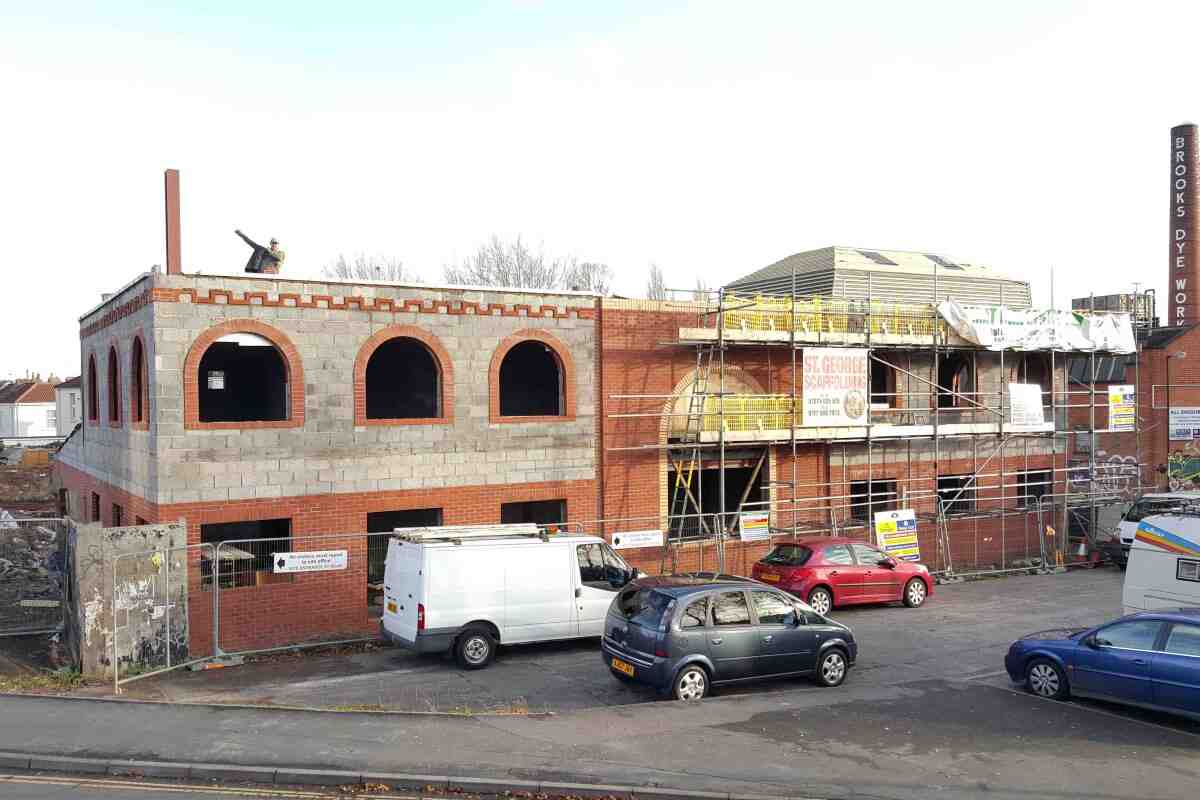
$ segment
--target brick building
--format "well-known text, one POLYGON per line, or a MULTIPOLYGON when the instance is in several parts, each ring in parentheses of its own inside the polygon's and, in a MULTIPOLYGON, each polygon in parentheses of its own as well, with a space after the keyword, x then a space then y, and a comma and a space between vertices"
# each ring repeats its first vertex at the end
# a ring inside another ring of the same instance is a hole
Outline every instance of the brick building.
MULTIPOLYGON (((364 537, 344 539, 351 567, 335 575, 277 575, 271 568, 270 552, 327 547, 315 535, 381 532, 412 525, 517 522, 559 523, 607 536, 631 530, 665 530, 674 546, 623 551, 642 570, 748 569, 769 545, 737 539, 737 512, 767 511, 773 537, 836 531, 868 540, 874 511, 916 510, 923 559, 933 567, 991 568, 1042 555, 1042 527, 1066 516, 1069 444, 1066 429, 1067 362, 1061 353, 990 351, 950 331, 933 305, 832 298, 700 301, 636 301, 573 293, 298 280, 276 275, 214 276, 169 271, 140 276, 79 319, 85 421, 62 448, 55 466, 65 512, 77 520, 111 526, 186 520, 189 544, 216 547, 238 563, 233 578, 220 571, 220 646, 226 650, 274 646, 316 637, 373 631, 368 586, 381 578, 382 553, 364 537), (862 362, 864 416, 855 424, 803 425, 804 354, 812 348, 844 349, 862 362), (1016 420, 1008 388, 1032 385, 1038 420, 1016 420), (718 547, 712 534, 722 528, 733 534, 718 547)), ((194 652, 212 648, 211 563, 213 549, 189 556, 190 639, 194 652)), ((869 250, 878 270, 902 261, 909 289, 926 280, 930 300, 946 299, 937 277, 948 259, 869 250)), ((998 286, 994 273, 972 266, 979 279, 998 286)))

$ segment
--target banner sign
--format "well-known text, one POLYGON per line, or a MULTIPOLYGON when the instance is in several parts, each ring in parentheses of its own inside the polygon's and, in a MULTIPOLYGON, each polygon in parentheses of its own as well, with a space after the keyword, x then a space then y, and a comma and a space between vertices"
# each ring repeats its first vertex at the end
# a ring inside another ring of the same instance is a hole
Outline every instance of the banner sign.
POLYGON ((1110 431, 1130 431, 1136 428, 1136 400, 1135 387, 1131 385, 1111 385, 1108 390, 1108 427, 1110 431))
POLYGON ((910 509, 893 511, 882 511, 874 513, 876 539, 879 547, 888 555, 900 560, 919 561, 920 555, 915 512, 910 509))
POLYGON ((1170 407, 1169 412, 1169 440, 1174 441, 1190 441, 1194 439, 1200 439, 1200 407, 1170 407))
POLYGON ((322 551, 288 552, 273 554, 273 572, 277 574, 282 573, 294 573, 345 570, 347 568, 348 550, 327 550, 322 551))
POLYGON ((1011 309, 1003 306, 983 305, 962 305, 950 299, 938 304, 938 312, 957 334, 968 341, 991 350, 1013 349, 1018 350, 1054 349, 1072 351, 1089 351, 1100 350, 1121 353, 1136 352, 1131 315, 1119 313, 1087 315, 1058 310, 1011 309))
POLYGON ((1009 384, 1010 415, 1009 422, 1014 425, 1031 426, 1041 425, 1045 422, 1041 388, 1038 384, 1009 384))
POLYGON ((801 426, 808 427, 860 426, 868 424, 869 386, 868 350, 863 348, 803 348, 803 409, 801 426))
POLYGON ((769 512, 754 512, 739 514, 739 533, 741 541, 755 541, 766 540, 770 538, 769 512))
POLYGON ((663 530, 646 530, 615 533, 612 538, 612 546, 616 550, 646 547, 661 547, 663 543, 663 530))

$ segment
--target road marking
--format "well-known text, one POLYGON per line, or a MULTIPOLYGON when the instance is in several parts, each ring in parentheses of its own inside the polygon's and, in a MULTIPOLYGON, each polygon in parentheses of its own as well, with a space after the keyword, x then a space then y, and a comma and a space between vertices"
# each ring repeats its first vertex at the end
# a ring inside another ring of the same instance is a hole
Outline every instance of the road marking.
MULTIPOLYGON (((101 789, 121 789, 177 793, 214 794, 248 797, 307 798, 318 798, 345 797, 340 791, 321 792, 280 789, 267 786, 260 787, 238 787, 214 785, 179 784, 99 778, 69 778, 53 776, 40 776, 0 774, 0 783, 7 783, 101 789)), ((381 794, 355 794, 361 798, 386 798, 390 800, 434 800, 411 795, 381 794)))
POLYGON ((987 679, 1004 675, 1007 675, 1007 671, 1002 669, 996 671, 980 674, 976 674, 963 677, 961 680, 973 681, 978 680, 987 679))

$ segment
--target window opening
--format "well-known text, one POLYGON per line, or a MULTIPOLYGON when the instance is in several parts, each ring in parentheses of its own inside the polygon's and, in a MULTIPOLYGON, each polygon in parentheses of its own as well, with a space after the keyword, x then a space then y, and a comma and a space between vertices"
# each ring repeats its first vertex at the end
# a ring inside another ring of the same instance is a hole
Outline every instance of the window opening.
MULTIPOLYGON (((273 519, 201 525, 201 543, 215 545, 231 542, 213 550, 220 552, 219 579, 221 588, 249 587, 292 581, 292 574, 274 574, 274 554, 291 551, 291 518, 273 519)), ((207 553, 201 553, 202 587, 211 588, 212 572, 211 556, 207 553)))
POLYGON ((118 504, 113 503, 111 508, 112 518, 112 527, 121 527, 123 523, 123 508, 118 504))
POLYGON ((943 388, 938 393, 938 408, 958 408, 972 405, 967 398, 974 400, 975 385, 972 361, 967 355, 960 353, 951 353, 941 360, 938 367, 938 386, 943 388))
POLYGON ((517 502, 501 504, 501 524, 531 523, 549 526, 563 525, 566 521, 566 499, 557 499, 553 500, 517 502))
POLYGON ((88 418, 92 421, 97 421, 99 417, 98 406, 98 393, 97 372, 95 360, 95 356, 89 356, 87 382, 88 402, 88 418))
POLYGON ((937 476, 937 491, 942 503, 944 511, 947 515, 954 514, 969 513, 975 510, 976 504, 976 486, 971 476, 965 475, 955 476, 937 476))
POLYGON ((499 370, 499 396, 500 416, 564 416, 563 372, 558 355, 548 346, 540 341, 528 340, 516 344, 505 354, 499 370))
POLYGON ((233 333, 222 337, 208 347, 200 361, 198 381, 199 418, 201 422, 281 421, 289 418, 289 373, 283 356, 267 338, 252 333, 233 333))
POLYGON ((119 389, 119 367, 117 354, 115 348, 110 348, 108 359, 108 418, 110 422, 120 422, 119 389))
POLYGON ((138 423, 143 422, 145 417, 144 400, 146 363, 141 339, 136 337, 133 341, 131 364, 132 421, 138 423))
POLYGON ((873 410, 879 410, 897 407, 896 386, 896 373, 893 368, 879 361, 870 359, 870 382, 871 406, 873 410))
POLYGON ((441 416, 440 368, 432 352, 419 340, 408 337, 396 337, 385 342, 375 349, 367 363, 364 380, 367 419, 397 419, 436 418, 441 416))
MULTIPOLYGON (((676 490, 677 483, 686 486, 690 473, 690 490, 693 498, 700 503, 700 511, 711 532, 714 516, 720 512, 720 489, 722 472, 718 466, 704 464, 698 469, 690 469, 684 463, 681 474, 674 468, 668 469, 666 489, 669 501, 674 499, 670 512, 669 527, 672 539, 698 538, 704 533, 695 507, 682 488, 676 490)), ((764 490, 769 484, 769 459, 765 459, 757 474, 752 466, 737 467, 728 465, 724 471, 726 517, 724 527, 729 530, 736 526, 739 502, 744 496, 747 503, 757 504, 750 508, 761 509, 761 501, 765 500, 764 490)), ((752 457, 755 464, 761 453, 754 453, 752 457)), ((741 459, 743 464, 750 459, 741 459)))
POLYGON ((1052 493, 1051 474, 1050 470, 1038 470, 1036 471, 1026 471, 1017 473, 1016 479, 1018 495, 1017 508, 1032 508, 1037 506, 1041 498, 1052 493))
POLYGON ((873 523, 875 512, 896 510, 899 508, 897 486, 897 482, 893 480, 884 481, 875 480, 871 481, 851 481, 849 505, 851 519, 869 525, 873 523))
MULTIPOLYGON (((443 510, 439 508, 418 509, 372 512, 367 514, 367 534, 381 534, 388 533, 398 528, 434 527, 443 525, 443 510)), ((368 535, 367 540, 367 597, 368 607, 372 615, 382 615, 384 577, 389 537, 382 535, 368 535)))

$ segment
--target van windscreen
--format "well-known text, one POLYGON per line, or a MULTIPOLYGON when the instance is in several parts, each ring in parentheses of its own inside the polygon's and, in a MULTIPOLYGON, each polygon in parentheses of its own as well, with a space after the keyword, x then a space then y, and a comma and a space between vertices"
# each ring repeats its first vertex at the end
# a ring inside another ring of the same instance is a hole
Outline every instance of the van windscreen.
POLYGON ((668 618, 667 612, 673 602, 672 598, 653 589, 631 588, 621 593, 618 606, 622 615, 627 620, 642 627, 657 630, 663 627, 664 620, 668 618))

